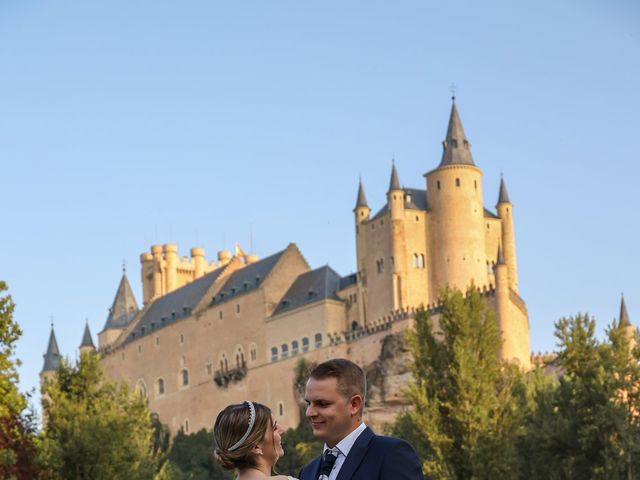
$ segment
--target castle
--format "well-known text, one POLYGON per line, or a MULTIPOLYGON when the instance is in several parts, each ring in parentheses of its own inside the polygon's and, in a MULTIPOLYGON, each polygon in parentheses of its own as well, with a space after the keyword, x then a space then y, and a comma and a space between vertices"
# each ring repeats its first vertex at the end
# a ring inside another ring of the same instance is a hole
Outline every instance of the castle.
MULTIPOLYGON (((495 213, 483 206, 482 170, 475 165, 454 98, 440 163, 425 174, 426 189, 402 188, 395 163, 392 167, 386 204, 373 215, 360 182, 353 212, 358 271, 343 277, 328 266, 312 269, 294 243, 263 259, 241 252, 219 251, 216 262, 207 260, 203 248, 191 248, 190 258, 179 256, 176 244, 155 245, 141 255, 142 307, 138 303, 124 273, 103 329, 98 336, 98 350, 107 375, 124 380, 147 395, 150 407, 174 431, 181 428, 187 432, 212 427, 216 414, 227 404, 252 399, 270 406, 285 428, 296 426, 300 419, 299 400, 294 389, 294 367, 301 356, 313 362, 339 356, 352 359, 367 370, 379 360, 389 338, 411 326, 413 314, 419 307, 434 308, 440 291, 447 285, 464 290, 472 283, 483 291, 495 312, 503 338, 501 357, 530 369, 529 322, 525 303, 519 295, 513 210, 503 178, 500 182, 495 213)), ((409 372, 407 367, 380 380, 389 384, 371 395, 381 401, 369 409, 369 422, 377 425, 388 419, 389 406, 402 403, 400 389, 409 372)), ((43 380, 55 372, 60 355, 52 329, 42 375, 43 380)), ((80 351, 96 351, 86 325, 80 351)))

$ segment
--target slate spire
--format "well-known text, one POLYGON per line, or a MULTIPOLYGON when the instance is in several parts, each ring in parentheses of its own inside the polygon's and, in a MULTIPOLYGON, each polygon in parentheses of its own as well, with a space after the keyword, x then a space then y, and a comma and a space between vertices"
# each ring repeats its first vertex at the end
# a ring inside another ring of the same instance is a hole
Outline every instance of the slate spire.
POLYGON ((121 329, 127 326, 135 316, 139 309, 135 298, 125 272, 124 271, 119 285, 105 325, 103 330, 112 329, 121 329))
POLYGON ((456 165, 475 165, 470 150, 470 145, 465 135, 455 102, 455 97, 452 97, 452 106, 446 138, 443 142, 443 153, 441 162, 439 166, 456 165))
POLYGON ((397 171, 394 160, 392 163, 392 170, 390 179, 389 190, 387 191, 400 190, 401 190, 400 182, 399 181, 397 171))
POLYGON ((362 179, 360 178, 357 198, 357 202, 355 208, 363 207, 367 207, 368 209, 368 206, 363 186, 362 179))
POLYGON ((619 319, 619 323, 620 327, 624 327, 631 326, 631 324, 627 310, 623 294, 621 298, 621 303, 619 319))
POLYGON ((87 347, 87 348, 91 348, 95 349, 95 346, 93 342, 88 323, 88 321, 86 321, 83 335, 81 344, 80 345, 80 349, 87 347))
POLYGON ((46 353, 43 355, 44 359, 44 363, 42 373, 46 372, 57 371, 60 361, 60 355, 58 346, 54 331, 53 324, 51 326, 51 330, 46 353))
POLYGON ((498 204, 503 203, 511 203, 509 197, 504 180, 505 179, 501 176, 498 204))

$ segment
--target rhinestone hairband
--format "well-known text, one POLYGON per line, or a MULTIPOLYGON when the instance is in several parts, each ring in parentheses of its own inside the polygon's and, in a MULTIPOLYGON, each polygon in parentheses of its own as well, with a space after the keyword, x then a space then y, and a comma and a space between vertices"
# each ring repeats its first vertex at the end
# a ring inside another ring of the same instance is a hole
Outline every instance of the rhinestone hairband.
POLYGON ((256 412, 254 404, 250 401, 243 401, 248 405, 249 409, 249 418, 248 427, 244 435, 240 439, 240 440, 233 445, 228 449, 229 452, 233 451, 240 447, 245 441, 250 434, 253 428, 255 422, 256 416, 256 412))

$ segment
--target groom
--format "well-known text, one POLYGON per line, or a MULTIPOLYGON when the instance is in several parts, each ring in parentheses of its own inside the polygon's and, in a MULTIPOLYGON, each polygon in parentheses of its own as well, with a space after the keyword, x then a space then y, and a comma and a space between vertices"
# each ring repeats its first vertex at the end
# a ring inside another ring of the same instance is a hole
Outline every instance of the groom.
POLYGON ((363 370, 354 363, 345 359, 333 359, 320 364, 312 370, 306 386, 305 399, 307 404, 306 415, 312 427, 314 436, 325 442, 323 454, 313 460, 302 469, 299 476, 300 480, 424 480, 421 470, 420 462, 413 448, 405 441, 391 437, 378 436, 363 423, 362 419, 366 390, 366 380, 363 370))

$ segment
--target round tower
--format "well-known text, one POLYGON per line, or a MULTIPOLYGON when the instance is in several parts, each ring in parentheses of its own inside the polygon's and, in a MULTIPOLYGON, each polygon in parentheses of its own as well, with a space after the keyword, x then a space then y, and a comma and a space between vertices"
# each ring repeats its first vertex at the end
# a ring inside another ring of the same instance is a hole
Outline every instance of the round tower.
POLYGON ((500 355, 503 360, 511 361, 517 354, 512 341, 514 336, 509 319, 509 287, 508 270, 501 247, 498 247, 497 263, 493 266, 495 279, 495 293, 496 313, 498 325, 501 334, 502 340, 500 355))
POLYGON ((152 245, 151 250, 152 255, 153 259, 153 268, 152 272, 153 278, 153 298, 158 297, 164 294, 163 269, 163 247, 160 245, 152 245))
POLYGON ((431 288, 430 297, 436 299, 441 289, 448 285, 465 291, 472 282, 477 286, 484 286, 487 281, 483 203, 482 196, 482 172, 473 162, 469 143, 465 135, 457 110, 454 97, 446 138, 443 143, 443 153, 441 162, 437 168, 425 174, 427 186, 428 228, 431 288))
POLYGON ((366 232, 365 225, 369 219, 371 210, 368 206, 363 186, 362 180, 360 178, 356 204, 353 210, 356 236, 357 279, 357 293, 358 315, 358 321, 363 327, 366 322, 365 300, 366 294, 366 257, 367 253, 366 244, 366 232))
POLYGON ((220 250, 222 251, 218 251, 217 258, 218 256, 218 262, 219 266, 223 266, 229 263, 232 257, 231 251, 227 250, 220 250))
POLYGON ((501 237, 503 252, 506 264, 508 268, 509 280, 509 286, 518 294, 518 279, 514 228, 513 215, 513 206, 509 199, 505 183, 503 178, 501 178, 499 197, 496 207, 497 213, 501 220, 501 237))
POLYGON ((178 256, 178 249, 176 244, 165 244, 164 247, 165 269, 165 293, 169 293, 177 288, 177 278, 178 256))
POLYGON ((143 289, 143 303, 146 304, 154 295, 153 255, 151 253, 145 252, 140 255, 141 271, 141 278, 143 289))
POLYGON ((193 261, 194 267, 194 278, 196 279, 204 275, 206 266, 205 252, 204 248, 200 247, 192 247, 190 253, 193 261))
POLYGON ((406 287, 404 278, 406 261, 405 257, 406 247, 404 227, 405 207, 404 192, 400 185, 395 163, 393 162, 389 188, 387 195, 387 202, 389 210, 390 221, 389 223, 390 233, 392 286, 393 296, 393 311, 404 307, 406 296, 406 287))

